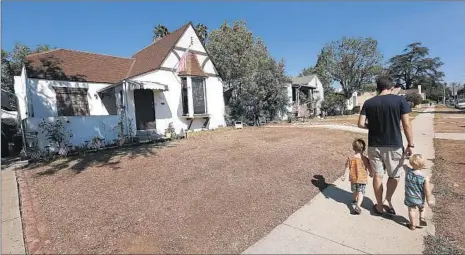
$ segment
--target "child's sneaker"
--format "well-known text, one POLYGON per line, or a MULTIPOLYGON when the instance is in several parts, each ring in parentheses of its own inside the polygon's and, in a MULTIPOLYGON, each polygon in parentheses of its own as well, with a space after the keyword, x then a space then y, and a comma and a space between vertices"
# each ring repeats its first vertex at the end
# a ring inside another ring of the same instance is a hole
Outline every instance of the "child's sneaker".
POLYGON ((427 222, 426 222, 425 218, 422 218, 421 216, 420 221, 420 226, 424 227, 427 226, 427 222))

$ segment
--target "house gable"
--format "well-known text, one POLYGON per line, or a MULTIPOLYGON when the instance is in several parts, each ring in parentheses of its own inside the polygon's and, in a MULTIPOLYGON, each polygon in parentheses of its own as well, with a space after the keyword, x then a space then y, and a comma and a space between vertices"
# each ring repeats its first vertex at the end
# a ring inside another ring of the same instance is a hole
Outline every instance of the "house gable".
POLYGON ((137 52, 130 58, 115 57, 106 55, 63 49, 58 49, 42 53, 28 55, 26 67, 28 71, 28 77, 49 80, 74 81, 79 81, 103 83, 116 83, 122 80, 137 77, 150 72, 162 69, 172 71, 191 42, 193 43, 190 49, 191 53, 195 53, 195 57, 201 70, 209 76, 217 76, 218 74, 202 43, 200 41, 191 22, 189 22, 171 33, 137 52))
POLYGON ((163 67, 169 68, 173 68, 189 46, 190 53, 194 53, 202 69, 202 71, 211 76, 217 76, 218 73, 209 55, 204 46, 201 42, 191 22, 185 31, 179 39, 175 45, 167 59, 163 62, 163 67), (176 63, 173 65, 172 57, 176 57, 176 63))

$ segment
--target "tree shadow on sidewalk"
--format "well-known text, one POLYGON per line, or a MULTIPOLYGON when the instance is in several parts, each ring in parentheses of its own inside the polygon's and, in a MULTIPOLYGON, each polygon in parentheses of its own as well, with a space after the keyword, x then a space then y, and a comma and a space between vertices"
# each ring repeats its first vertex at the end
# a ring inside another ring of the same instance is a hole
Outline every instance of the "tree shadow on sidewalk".
MULTIPOLYGON (((314 179, 310 181, 314 186, 318 188, 323 195, 327 198, 333 199, 335 201, 346 205, 352 215, 355 213, 351 203, 352 203, 353 199, 353 193, 347 191, 340 188, 333 184, 327 184, 325 178, 321 175, 314 175, 313 177, 314 179)), ((361 206, 371 212, 374 204, 372 200, 365 196, 361 206)))

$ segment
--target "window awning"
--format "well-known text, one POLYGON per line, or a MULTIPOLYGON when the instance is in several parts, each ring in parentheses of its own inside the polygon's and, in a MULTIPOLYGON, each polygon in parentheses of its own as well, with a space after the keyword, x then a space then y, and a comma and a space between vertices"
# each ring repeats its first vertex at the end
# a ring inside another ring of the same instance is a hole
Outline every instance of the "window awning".
POLYGON ((127 81, 129 86, 129 89, 147 89, 164 91, 168 91, 168 85, 162 84, 162 83, 147 81, 135 81, 129 80, 131 81, 127 81))
MULTIPOLYGON (((129 84, 128 88, 133 90, 136 89, 147 89, 164 91, 168 91, 168 85, 162 84, 162 83, 147 81, 138 81, 128 80, 130 81, 125 81, 129 84)), ((100 93, 104 93, 118 86, 122 85, 124 81, 120 82, 112 85, 101 89, 97 92, 100 93)))

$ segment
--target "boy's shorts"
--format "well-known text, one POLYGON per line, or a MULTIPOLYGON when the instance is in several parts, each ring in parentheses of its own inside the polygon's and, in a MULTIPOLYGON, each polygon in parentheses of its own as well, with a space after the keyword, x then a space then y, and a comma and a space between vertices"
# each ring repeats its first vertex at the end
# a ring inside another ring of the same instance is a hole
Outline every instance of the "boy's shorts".
POLYGON ((361 192, 364 196, 365 194, 365 192, 366 184, 352 183, 351 184, 351 191, 354 192, 361 192))
POLYGON ((405 158, 403 154, 404 154, 404 148, 378 147, 368 147, 368 157, 371 165, 374 169, 377 175, 382 177, 385 173, 391 178, 399 178, 403 170, 402 166, 403 166, 405 158))

